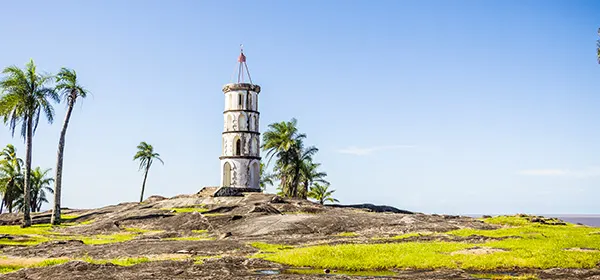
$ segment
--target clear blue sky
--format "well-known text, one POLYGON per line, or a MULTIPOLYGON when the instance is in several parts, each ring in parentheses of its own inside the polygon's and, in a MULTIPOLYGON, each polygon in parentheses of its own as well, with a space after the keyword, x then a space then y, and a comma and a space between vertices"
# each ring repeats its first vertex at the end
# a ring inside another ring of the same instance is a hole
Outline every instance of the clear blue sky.
MULTIPOLYGON (((600 66, 596 62, 595 43, 600 22, 600 1, 205 1, 4 1, 0 13, 0 66, 23 65, 32 57, 42 71, 55 72, 63 65, 77 70, 82 83, 94 94, 76 106, 68 132, 64 172, 64 202, 67 207, 88 208, 138 199, 142 177, 132 159, 137 143, 147 140, 162 156, 166 165, 154 164, 149 175, 147 193, 167 196, 196 192, 204 185, 218 185, 223 103, 222 85, 231 81, 240 43, 244 44, 253 80, 263 87, 260 95, 261 131, 270 123, 297 118, 300 130, 308 134, 307 142, 320 148, 317 160, 322 163, 341 203, 369 202, 429 213, 600 213, 600 66)), ((57 142, 65 105, 56 105, 56 123, 40 125, 34 140, 33 165, 54 168, 57 142)), ((0 147, 13 142, 24 157, 23 140, 11 136, 7 129, 0 129, 0 147)))

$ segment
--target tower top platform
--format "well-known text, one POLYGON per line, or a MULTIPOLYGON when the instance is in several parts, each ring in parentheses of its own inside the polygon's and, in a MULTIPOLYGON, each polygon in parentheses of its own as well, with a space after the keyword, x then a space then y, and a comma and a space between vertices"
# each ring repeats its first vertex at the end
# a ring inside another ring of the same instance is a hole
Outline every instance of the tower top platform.
POLYGON ((222 91, 225 93, 232 91, 239 90, 249 90, 258 93, 260 93, 261 89, 261 87, 257 85, 248 83, 230 83, 223 86, 222 91))

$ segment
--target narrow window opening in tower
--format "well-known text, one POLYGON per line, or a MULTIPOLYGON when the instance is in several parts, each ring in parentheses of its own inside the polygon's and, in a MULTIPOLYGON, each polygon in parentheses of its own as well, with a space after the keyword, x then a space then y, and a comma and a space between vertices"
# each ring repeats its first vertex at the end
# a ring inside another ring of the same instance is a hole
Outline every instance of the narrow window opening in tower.
POLYGON ((240 109, 242 108, 243 96, 241 93, 238 95, 238 105, 240 109))
POLYGON ((238 138, 236 142, 235 155, 241 155, 241 140, 239 139, 238 138))
POLYGON ((252 104, 252 96, 248 90, 247 95, 247 109, 250 110, 254 110, 252 104))

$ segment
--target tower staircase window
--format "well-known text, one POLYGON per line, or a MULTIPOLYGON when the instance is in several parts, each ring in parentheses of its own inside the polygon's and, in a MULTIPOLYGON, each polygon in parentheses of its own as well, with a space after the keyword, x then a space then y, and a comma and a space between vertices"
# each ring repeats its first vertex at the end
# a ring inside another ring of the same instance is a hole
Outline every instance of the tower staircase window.
POLYGON ((235 147, 235 155, 240 155, 241 153, 241 140, 239 139, 237 139, 235 147))

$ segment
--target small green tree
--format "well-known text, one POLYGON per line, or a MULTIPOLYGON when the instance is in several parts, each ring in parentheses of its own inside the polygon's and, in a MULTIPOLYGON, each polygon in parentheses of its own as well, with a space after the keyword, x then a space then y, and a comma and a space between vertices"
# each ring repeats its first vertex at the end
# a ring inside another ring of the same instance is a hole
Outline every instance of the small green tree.
POLYGON ((142 185, 141 193, 140 198, 140 204, 143 200, 143 199, 148 172, 152 164, 155 159, 159 161, 164 165, 164 161, 160 158, 160 154, 154 152, 152 145, 145 142, 142 142, 137 146, 138 152, 134 155, 133 160, 140 160, 139 170, 144 170, 144 177, 142 185))
POLYGON ((9 144, 0 152, 0 192, 3 196, 0 205, 0 212, 1 214, 5 205, 9 212, 12 213, 15 201, 20 196, 20 192, 23 188, 23 177, 22 170, 23 160, 17 157, 16 150, 13 145, 9 144))
POLYGON ((332 197, 332 194, 336 191, 334 190, 329 190, 329 184, 322 185, 318 183, 314 183, 311 188, 309 193, 308 196, 316 200, 322 205, 326 202, 339 202, 338 200, 332 197))
POLYGON ((265 170, 266 168, 263 162, 261 160, 260 167, 260 186, 263 191, 265 191, 267 186, 270 185, 272 186, 274 184, 275 174, 269 173, 265 170))
POLYGON ((39 167, 32 170, 31 177, 32 186, 31 191, 30 205, 33 212, 39 212, 43 203, 48 203, 46 192, 53 194, 54 190, 50 186, 54 179, 48 176, 48 174, 52 169, 47 169, 43 170, 39 167))

